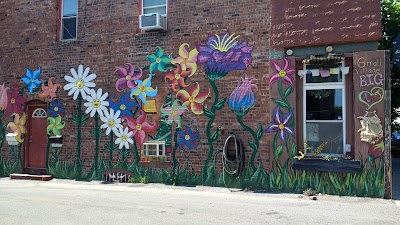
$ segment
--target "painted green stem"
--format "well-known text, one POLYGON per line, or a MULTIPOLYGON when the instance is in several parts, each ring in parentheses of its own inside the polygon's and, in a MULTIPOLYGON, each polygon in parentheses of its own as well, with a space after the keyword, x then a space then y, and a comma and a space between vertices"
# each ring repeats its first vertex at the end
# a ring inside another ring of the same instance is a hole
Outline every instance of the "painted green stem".
POLYGON ((238 115, 237 114, 237 119, 240 125, 251 134, 254 139, 256 147, 254 148, 250 159, 250 165, 253 171, 256 171, 257 168, 256 167, 254 164, 254 160, 256 155, 258 151, 259 146, 259 142, 260 140, 258 139, 256 134, 253 129, 244 124, 242 120, 242 116, 238 115))
POLYGON ((78 99, 78 114, 79 120, 77 123, 77 166, 76 164, 78 171, 78 178, 80 178, 81 173, 82 169, 81 160, 81 134, 82 118, 83 114, 82 113, 82 99, 83 101, 81 94, 79 94, 78 99))
POLYGON ((99 117, 98 113, 95 113, 95 129, 94 127, 95 133, 95 151, 94 168, 94 173, 97 177, 98 164, 99 146, 99 138, 100 134, 99 121, 99 117))
POLYGON ((215 105, 218 103, 219 99, 219 92, 217 86, 216 88, 215 80, 213 79, 209 79, 210 84, 214 92, 214 100, 213 104, 211 108, 211 111, 213 115, 211 116, 206 128, 206 133, 209 145, 209 152, 206 160, 203 166, 202 174, 203 178, 203 181, 207 180, 207 172, 208 166, 212 158, 213 154, 213 144, 214 140, 212 140, 211 135, 211 128, 213 123, 215 119, 215 113, 217 109, 216 109, 215 105))
POLYGON ((48 174, 49 171, 49 159, 50 145, 50 141, 49 138, 47 142, 46 155, 46 170, 48 174))
POLYGON ((174 148, 171 154, 171 156, 173 163, 173 167, 172 172, 175 176, 176 172, 176 170, 178 162, 177 163, 176 156, 176 151, 178 147, 177 137, 178 131, 179 133, 180 128, 176 128, 174 136, 174 148))
POLYGON ((276 154, 277 147, 276 145, 279 133, 277 132, 274 136, 273 143, 272 141, 273 145, 274 159, 275 159, 277 166, 280 171, 282 171, 282 167, 279 161, 279 157, 276 154))
POLYGON ((110 141, 109 145, 110 143, 109 150, 109 169, 111 169, 112 165, 113 156, 113 152, 114 148, 113 149, 114 143, 113 138, 114 134, 113 131, 111 131, 110 136, 110 141))
POLYGON ((134 165, 137 167, 139 164, 140 160, 140 156, 138 152, 137 145, 137 144, 136 140, 132 140, 134 141, 134 151, 133 149, 134 157, 134 165))

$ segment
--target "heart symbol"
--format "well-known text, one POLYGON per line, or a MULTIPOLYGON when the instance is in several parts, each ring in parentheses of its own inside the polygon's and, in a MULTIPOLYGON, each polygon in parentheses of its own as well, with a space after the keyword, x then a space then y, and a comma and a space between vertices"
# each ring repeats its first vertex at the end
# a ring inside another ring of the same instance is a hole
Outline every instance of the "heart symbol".
POLYGON ((370 90, 372 91, 363 91, 359 93, 358 97, 359 101, 363 103, 367 106, 367 110, 371 109, 372 107, 382 101, 384 97, 384 89, 380 87, 374 87, 370 90))

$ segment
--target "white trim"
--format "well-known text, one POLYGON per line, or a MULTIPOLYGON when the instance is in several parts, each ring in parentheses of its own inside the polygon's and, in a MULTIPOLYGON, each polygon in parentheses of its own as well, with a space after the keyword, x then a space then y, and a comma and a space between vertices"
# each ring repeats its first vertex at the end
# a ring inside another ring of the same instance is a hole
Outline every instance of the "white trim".
MULTIPOLYGON (((140 16, 143 15, 144 15, 144 8, 148 8, 148 9, 161 7, 165 7, 166 11, 165 9, 166 13, 164 14, 160 14, 161 16, 165 16, 165 30, 169 29, 168 28, 168 0, 165 0, 165 5, 163 4, 164 5, 160 5, 144 7, 144 1, 146 0, 141 0, 141 14, 139 15, 139 19, 140 21, 140 16)), ((140 24, 139 25, 140 27, 140 24)))
POLYGON ((62 41, 73 41, 77 40, 78 34, 78 24, 79 2, 80 1, 76 0, 77 3, 76 16, 68 16, 64 17, 63 14, 64 0, 61 0, 61 10, 60 25, 59 40, 62 41), (63 19, 68 19, 70 18, 76 18, 76 36, 75 38, 67 39, 63 39, 63 19))
POLYGON ((37 108, 37 110, 36 108, 32 114, 32 118, 43 118, 47 117, 47 113, 46 110, 45 110, 42 108, 37 108), (34 115, 37 113, 38 113, 38 115, 34 115), (37 112, 42 111, 39 113, 37 112))

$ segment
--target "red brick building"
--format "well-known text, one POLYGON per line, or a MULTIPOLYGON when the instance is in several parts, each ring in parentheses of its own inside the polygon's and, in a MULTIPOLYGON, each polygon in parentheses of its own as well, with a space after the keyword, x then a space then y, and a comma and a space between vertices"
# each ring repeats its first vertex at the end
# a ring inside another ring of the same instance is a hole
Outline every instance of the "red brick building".
POLYGON ((358 142, 360 123, 352 117, 361 115, 366 106, 382 120, 386 112, 379 95, 386 93, 384 83, 385 59, 381 53, 354 53, 376 50, 381 36, 379 0, 342 1, 317 3, 310 1, 203 1, 134 0, 130 1, 60 0, 56 1, 1 1, 0 14, 1 41, 0 50, 0 81, 5 83, 1 93, 6 93, 2 119, 3 129, 1 175, 7 175, 12 172, 49 173, 56 177, 84 179, 119 179, 113 175, 131 177, 133 182, 148 180, 152 182, 200 184, 219 186, 253 187, 273 191, 281 190, 295 192, 310 188, 327 193, 350 195, 383 196, 384 184, 382 146, 383 135, 373 133, 373 143, 358 142), (304 127, 327 129, 308 121, 306 114, 340 124, 340 142, 324 144, 330 137, 318 135, 312 140, 305 140, 311 132, 304 127), (312 79, 330 77, 341 84, 331 84, 331 94, 305 86, 299 74, 312 79), (328 117, 307 112, 307 101, 315 112, 318 104, 333 108, 328 117), (8 132, 21 133, 17 147, 8 147, 4 137, 8 132), (370 176, 365 185, 375 185, 376 191, 363 190, 358 181, 364 176, 370 176), (51 144, 47 137, 62 134, 62 148, 51 144), (359 72, 361 81, 354 74, 355 69, 375 69, 377 76, 366 76, 369 72, 359 72), (311 90, 313 96, 329 99, 324 102, 307 100, 307 90, 311 90), (376 166, 365 160, 375 148, 376 166), (364 84, 372 78, 374 86, 354 87, 355 82, 364 84), (109 132, 101 127, 123 127, 109 132), (352 63, 361 58, 366 65, 352 63), (113 120, 109 114, 120 112, 113 120), (234 140, 243 142, 235 147, 234 140), (96 91, 102 91, 92 95, 89 89, 96 91), (298 159, 301 154, 306 154, 305 159, 298 159), (357 97, 362 91, 366 97, 357 97), (304 141, 312 147, 303 146, 304 141), (308 182, 312 178, 319 182, 308 182))

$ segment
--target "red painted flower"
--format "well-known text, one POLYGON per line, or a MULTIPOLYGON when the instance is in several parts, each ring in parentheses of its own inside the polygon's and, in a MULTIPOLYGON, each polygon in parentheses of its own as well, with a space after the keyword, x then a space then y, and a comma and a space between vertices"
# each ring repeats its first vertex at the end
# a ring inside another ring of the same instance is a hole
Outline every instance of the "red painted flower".
POLYGON ((287 58, 283 58, 283 64, 281 67, 281 63, 280 63, 276 60, 272 60, 270 61, 272 65, 271 67, 275 70, 274 74, 270 77, 269 84, 271 87, 273 83, 279 81, 277 80, 283 79, 283 83, 293 86, 294 78, 291 76, 295 73, 295 69, 292 67, 291 66, 289 61, 287 58))
POLYGON ((191 74, 191 70, 186 71, 182 70, 181 65, 177 65, 177 68, 173 71, 171 71, 167 72, 164 78, 165 81, 170 80, 170 85, 173 91, 176 92, 180 90, 175 86, 179 85, 179 87, 184 88, 190 86, 187 84, 185 84, 185 80, 183 80, 191 74))
POLYGON ((7 107, 4 113, 4 116, 7 116, 13 114, 11 113, 21 114, 24 112, 23 108, 23 104, 24 104, 26 100, 24 97, 19 95, 19 88, 18 84, 15 83, 11 86, 10 91, 8 94, 8 102, 7 107))
POLYGON ((136 87, 137 85, 135 81, 142 77, 142 70, 140 67, 136 66, 136 67, 129 63, 126 63, 127 69, 123 68, 118 68, 114 73, 114 74, 118 74, 120 77, 117 81, 115 85, 116 90, 119 92, 123 92, 125 87, 129 87, 127 88, 132 89, 136 87))
POLYGON ((158 128, 158 124, 154 121, 153 120, 153 125, 151 125, 147 122, 145 122, 146 116, 146 114, 142 109, 140 117, 135 118, 128 116, 124 116, 123 119, 127 121, 129 129, 129 130, 133 132, 133 135, 136 141, 139 145, 142 145, 146 135, 146 133, 151 133, 155 132, 158 128))
POLYGON ((181 90, 177 93, 176 97, 181 99, 182 103, 183 102, 182 106, 186 106, 187 105, 189 110, 190 110, 195 114, 200 116, 203 112, 203 108, 202 103, 206 100, 210 93, 210 89, 208 89, 208 92, 200 92, 200 87, 198 83, 197 82, 189 89, 189 93, 185 90, 181 90))
POLYGON ((42 82, 41 88, 42 90, 42 92, 39 92, 38 95, 40 98, 44 98, 49 97, 49 101, 51 101, 56 97, 56 93, 58 88, 61 88, 61 85, 59 84, 53 84, 52 80, 53 78, 54 77, 50 78, 49 78, 48 82, 48 86, 44 86, 46 85, 42 82))

